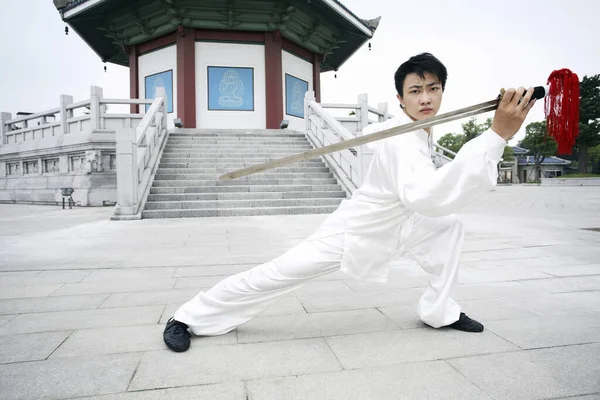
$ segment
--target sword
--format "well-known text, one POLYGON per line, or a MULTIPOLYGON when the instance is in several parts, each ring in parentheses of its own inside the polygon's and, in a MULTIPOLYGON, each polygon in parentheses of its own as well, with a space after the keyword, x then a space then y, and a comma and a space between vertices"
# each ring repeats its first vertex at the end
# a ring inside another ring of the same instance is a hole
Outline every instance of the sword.
MULTIPOLYGON (((218 180, 226 181, 235 179, 257 173, 287 165, 300 161, 313 159, 323 155, 339 151, 410 132, 417 130, 424 129, 459 119, 470 117, 497 109, 499 103, 505 90, 501 90, 501 94, 495 99, 436 116, 380 131, 311 150, 301 153, 285 157, 231 172, 220 176, 218 180)), ((548 93, 548 88, 543 86, 535 87, 532 98, 541 99, 548 93)))

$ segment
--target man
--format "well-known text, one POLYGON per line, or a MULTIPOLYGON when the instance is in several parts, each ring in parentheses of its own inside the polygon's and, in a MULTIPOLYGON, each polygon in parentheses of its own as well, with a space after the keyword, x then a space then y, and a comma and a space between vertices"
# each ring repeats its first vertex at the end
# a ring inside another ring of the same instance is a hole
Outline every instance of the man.
MULTIPOLYGON (((362 185, 328 217, 312 236, 276 259, 225 279, 206 292, 202 292, 180 307, 166 325, 163 337, 168 348, 178 352, 188 350, 190 343, 190 329, 195 335, 206 336, 225 334, 256 316, 278 297, 291 292, 310 280, 340 269, 352 277, 369 281, 387 282, 389 260, 401 255, 414 258, 430 276, 430 284, 419 301, 418 310, 421 321, 434 328, 449 327, 470 332, 483 332, 483 325, 465 315, 452 297, 456 283, 459 261, 463 240, 463 227, 460 219, 452 214, 495 186, 497 178, 497 166, 507 141, 516 134, 536 100, 531 100, 533 91, 520 88, 506 91, 495 113, 491 129, 464 145, 453 161, 436 170, 431 159, 432 133, 421 130, 374 142, 376 150, 362 185)), ((367 127, 363 133, 367 134, 436 115, 440 107, 447 76, 445 66, 431 54, 425 53, 411 58, 400 66, 395 75, 395 85, 402 112, 399 117, 367 127)))

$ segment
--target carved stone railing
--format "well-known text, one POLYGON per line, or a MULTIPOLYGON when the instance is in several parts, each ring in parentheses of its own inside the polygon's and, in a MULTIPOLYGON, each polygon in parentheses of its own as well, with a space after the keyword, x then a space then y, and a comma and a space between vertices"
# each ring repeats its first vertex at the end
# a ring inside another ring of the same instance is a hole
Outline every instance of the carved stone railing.
POLYGON ((439 168, 444 165, 453 160, 456 155, 456 153, 434 142, 434 152, 432 156, 434 164, 439 168))
POLYGON ((322 108, 328 111, 333 115, 337 112, 342 111, 344 115, 335 115, 336 120, 340 122, 342 126, 354 135, 361 131, 370 124, 385 121, 394 117, 388 111, 388 103, 379 103, 377 109, 368 105, 368 94, 359 94, 356 104, 340 104, 326 103, 320 104, 322 108))
POLYGON ((76 204, 84 206, 97 206, 117 204, 116 179, 116 144, 115 133, 117 129, 135 129, 143 118, 145 114, 119 114, 112 110, 108 114, 107 105, 149 105, 153 100, 139 99, 113 99, 103 98, 102 88, 91 87, 90 98, 74 103, 72 96, 60 95, 60 107, 32 114, 18 115, 16 119, 9 113, 0 113, 0 203, 28 203, 51 204, 61 203, 61 188, 74 188, 73 198, 76 204))
MULTIPOLYGON (((305 99, 305 114, 306 134, 314 147, 321 147, 347 140, 352 139, 368 125, 377 121, 369 120, 369 112, 375 113, 380 121, 386 120, 391 117, 387 114, 387 104, 380 104, 378 110, 368 106, 367 95, 359 95, 359 104, 320 104, 316 102, 313 92, 307 92, 305 99), (324 109, 344 109, 354 111, 355 117, 335 117, 324 109)), ((373 156, 373 150, 365 145, 322 156, 349 197, 362 183, 364 176, 373 156)))
POLYGON ((111 219, 116 220, 141 219, 141 214, 149 192, 151 182, 158 165, 158 161, 168 137, 167 122, 167 116, 165 108, 165 102, 166 94, 164 88, 156 88, 156 97, 140 124, 134 129, 116 128, 117 158, 117 205, 111 219))
POLYGON ((150 104, 152 100, 136 99, 103 99, 103 89, 92 85, 89 99, 73 103, 73 97, 69 95, 60 95, 60 107, 19 117, 13 119, 10 113, 0 113, 0 146, 34 142, 43 139, 48 139, 63 135, 94 131, 113 130, 118 127, 135 127, 143 117, 143 114, 123 114, 107 113, 107 104, 150 104))

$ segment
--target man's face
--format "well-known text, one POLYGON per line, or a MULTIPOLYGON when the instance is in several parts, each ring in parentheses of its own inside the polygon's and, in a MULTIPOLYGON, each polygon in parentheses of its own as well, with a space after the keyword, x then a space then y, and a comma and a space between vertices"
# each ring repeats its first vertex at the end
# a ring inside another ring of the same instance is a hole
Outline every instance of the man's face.
POLYGON ((436 115, 440 108, 442 97, 442 86, 436 75, 426 72, 423 79, 417 73, 411 73, 406 76, 403 87, 403 96, 397 95, 397 97, 404 108, 404 110, 413 120, 421 120, 436 115))

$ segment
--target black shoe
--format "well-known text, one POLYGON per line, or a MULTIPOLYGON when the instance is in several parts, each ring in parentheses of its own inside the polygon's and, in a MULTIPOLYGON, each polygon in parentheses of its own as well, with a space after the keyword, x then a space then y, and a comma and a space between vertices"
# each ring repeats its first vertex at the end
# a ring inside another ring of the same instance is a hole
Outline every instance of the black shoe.
POLYGON ((470 332, 483 332, 484 326, 479 322, 468 317, 465 313, 461 312, 460 315, 459 320, 448 326, 451 328, 463 331, 470 332))
POLYGON ((183 323, 170 318, 166 325, 163 333, 163 337, 164 341, 168 348, 176 352, 183 352, 187 350, 190 346, 190 339, 191 335, 188 330, 188 326, 183 323))

